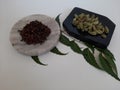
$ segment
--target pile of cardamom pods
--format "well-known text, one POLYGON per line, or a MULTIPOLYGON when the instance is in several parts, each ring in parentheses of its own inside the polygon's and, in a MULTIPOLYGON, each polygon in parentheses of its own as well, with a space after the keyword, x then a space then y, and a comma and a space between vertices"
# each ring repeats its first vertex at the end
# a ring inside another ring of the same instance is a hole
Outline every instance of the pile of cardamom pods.
POLYGON ((100 22, 98 17, 96 17, 93 13, 93 15, 82 13, 78 15, 76 13, 74 16, 72 24, 75 26, 76 26, 77 29, 82 31, 83 32, 87 32, 91 35, 99 35, 104 38, 106 38, 108 33, 109 33, 109 28, 107 26, 103 26, 101 22, 100 22))

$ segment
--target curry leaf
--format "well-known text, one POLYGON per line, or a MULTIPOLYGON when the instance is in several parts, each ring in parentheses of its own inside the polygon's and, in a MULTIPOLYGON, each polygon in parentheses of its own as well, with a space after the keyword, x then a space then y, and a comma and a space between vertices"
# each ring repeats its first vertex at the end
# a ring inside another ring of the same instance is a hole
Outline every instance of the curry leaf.
POLYGON ((94 45, 86 43, 84 43, 86 46, 90 48, 93 53, 94 53, 95 49, 94 45))
POLYGON ((111 51, 107 49, 106 49, 102 51, 104 52, 103 53, 108 56, 114 60, 115 60, 115 58, 111 51))
POLYGON ((82 50, 81 49, 75 41, 70 41, 70 48, 75 52, 81 54, 82 52, 82 50))
POLYGON ((120 81, 119 77, 117 75, 117 73, 116 75, 112 69, 111 65, 109 63, 102 55, 102 53, 99 54, 99 59, 102 66, 105 71, 116 79, 120 81))
POLYGON ((61 28, 60 22, 60 19, 59 18, 61 14, 59 14, 55 19, 61 28))
POLYGON ((104 56, 105 58, 112 68, 114 72, 114 73, 118 75, 117 68, 115 63, 113 59, 106 54, 104 54, 104 56))
MULTIPOLYGON (((64 35, 61 33, 59 41, 63 44, 69 46, 70 42, 68 38, 64 35)), ((61 28, 60 22, 60 19, 59 18, 61 14, 59 14, 55 19, 61 28)))
POLYGON ((59 41, 63 44, 67 46, 70 46, 70 41, 65 35, 61 34, 59 41))
POLYGON ((97 68, 102 70, 102 69, 97 63, 94 56, 90 51, 88 48, 85 48, 83 51, 83 55, 86 61, 91 65, 97 68))
POLYGON ((44 64, 41 62, 40 61, 38 57, 39 56, 31 56, 32 59, 38 64, 46 66, 48 64, 44 64))
POLYGON ((115 58, 111 51, 107 49, 103 49, 99 48, 96 47, 97 50, 103 53, 108 56, 114 60, 115 60, 115 58))
POLYGON ((68 53, 63 53, 60 51, 59 51, 57 47, 55 47, 50 51, 53 53, 60 55, 66 55, 68 53))

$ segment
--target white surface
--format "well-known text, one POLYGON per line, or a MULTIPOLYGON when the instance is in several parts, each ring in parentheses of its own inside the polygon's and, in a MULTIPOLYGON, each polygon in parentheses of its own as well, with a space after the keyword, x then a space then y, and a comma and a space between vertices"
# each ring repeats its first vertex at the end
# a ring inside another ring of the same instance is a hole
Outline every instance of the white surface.
POLYGON ((38 57, 42 60, 41 61, 48 64, 48 66, 41 66, 37 64, 29 57, 21 54, 14 50, 10 43, 9 38, 9 34, 12 27, 15 23, 23 17, 33 14, 45 14, 52 17, 56 17, 59 13, 62 13, 61 17, 61 21, 63 21, 73 7, 78 7, 92 11, 97 13, 102 14, 108 17, 116 24, 116 28, 114 33, 110 44, 108 48, 113 52, 116 58, 116 63, 118 68, 119 78, 120 76, 120 49, 119 51, 120 42, 118 41, 120 38, 120 5, 119 6, 120 1, 118 0, 0 0, 0 42, 1 40, 0 47, 0 90, 120 90, 120 82, 119 82, 109 75, 104 72, 98 70, 89 65, 83 58, 82 56, 74 53, 67 47, 59 43, 57 47, 59 47, 60 50, 64 52, 69 52, 69 54, 65 56, 60 56, 50 53, 45 54, 38 57))

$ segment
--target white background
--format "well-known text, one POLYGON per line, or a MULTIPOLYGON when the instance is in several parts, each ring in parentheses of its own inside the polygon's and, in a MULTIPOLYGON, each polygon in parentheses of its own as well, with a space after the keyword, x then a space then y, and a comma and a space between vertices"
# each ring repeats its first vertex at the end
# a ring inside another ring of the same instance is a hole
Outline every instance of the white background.
MULTIPOLYGON (((113 53, 115 55, 117 68, 118 68, 119 78, 120 76, 120 52, 119 48, 120 44, 119 39, 120 41, 120 1, 118 0, 0 0, 0 90, 120 90, 120 82, 116 80, 105 72, 98 70, 91 66, 86 62, 82 56, 75 53, 69 48, 65 46, 60 43, 58 43, 57 47, 63 52, 69 52, 69 54, 65 56, 61 56, 50 53, 50 52, 40 56, 39 57, 43 63, 47 63, 49 65, 47 66, 42 66, 35 63, 30 57, 23 55, 19 53, 12 47, 10 42, 9 39, 9 34, 12 27, 17 21, 24 17, 28 15, 35 14, 44 14, 52 17, 56 17, 59 13, 62 13, 61 17, 61 23, 64 19, 74 7, 78 7, 104 15, 111 19, 116 25, 115 31, 112 38, 109 46, 108 47, 113 53)), ((78 45, 82 46, 82 43, 78 45)))

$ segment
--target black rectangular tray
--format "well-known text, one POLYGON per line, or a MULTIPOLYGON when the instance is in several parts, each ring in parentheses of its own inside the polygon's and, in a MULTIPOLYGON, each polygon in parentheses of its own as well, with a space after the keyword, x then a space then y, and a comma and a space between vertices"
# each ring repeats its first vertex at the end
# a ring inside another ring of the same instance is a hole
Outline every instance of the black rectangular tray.
POLYGON ((64 21, 63 24, 63 26, 67 32, 67 33, 76 38, 80 40, 94 45, 100 48, 107 48, 107 47, 109 44, 113 34, 115 28, 115 24, 108 18, 105 16, 98 14, 97 14, 93 12, 88 11, 77 7, 75 7, 67 17, 64 21), (93 15, 93 14, 99 18, 99 20, 103 25, 108 27, 109 28, 109 32, 106 38, 102 38, 100 35, 94 36, 89 34, 85 32, 81 32, 77 30, 77 28, 72 25, 73 17, 74 19, 74 14, 79 14, 82 13, 93 15))

